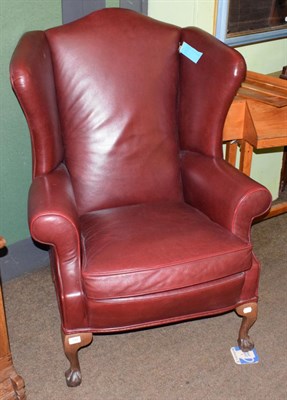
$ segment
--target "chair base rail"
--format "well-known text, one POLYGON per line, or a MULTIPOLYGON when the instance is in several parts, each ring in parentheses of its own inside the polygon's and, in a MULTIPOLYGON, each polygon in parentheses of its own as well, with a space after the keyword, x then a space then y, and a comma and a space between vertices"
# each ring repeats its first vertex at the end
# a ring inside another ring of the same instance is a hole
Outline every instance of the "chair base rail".
MULTIPOLYGON (((89 332, 85 332, 73 334, 65 334, 62 330, 62 340, 65 354, 70 363, 70 367, 65 373, 67 386, 71 387, 75 387, 80 385, 82 381, 82 377, 78 355, 78 351, 82 348, 89 345, 93 339, 93 334, 89 332)), ((254 343, 249 335, 249 331, 257 319, 258 307, 257 302, 249 302, 236 307, 235 311, 242 319, 237 342, 240 349, 244 352, 251 351, 254 347, 254 343)))

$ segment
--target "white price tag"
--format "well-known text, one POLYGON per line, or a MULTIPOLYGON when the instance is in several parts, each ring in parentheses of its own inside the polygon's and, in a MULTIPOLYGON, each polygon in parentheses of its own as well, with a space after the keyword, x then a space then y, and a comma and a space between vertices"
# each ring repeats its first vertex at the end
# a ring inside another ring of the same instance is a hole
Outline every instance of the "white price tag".
POLYGON ((71 345, 81 343, 81 337, 79 336, 74 336, 76 337, 72 337, 68 339, 69 344, 71 345))

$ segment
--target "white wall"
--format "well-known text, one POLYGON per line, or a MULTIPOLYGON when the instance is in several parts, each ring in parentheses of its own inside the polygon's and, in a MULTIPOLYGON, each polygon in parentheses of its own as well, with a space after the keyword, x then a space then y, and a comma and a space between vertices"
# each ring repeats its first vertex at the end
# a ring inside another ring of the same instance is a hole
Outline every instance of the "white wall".
POLYGON ((151 17, 170 23, 180 26, 192 26, 192 25, 200 27, 212 33, 213 29, 214 5, 214 0, 149 0, 148 12, 151 17))

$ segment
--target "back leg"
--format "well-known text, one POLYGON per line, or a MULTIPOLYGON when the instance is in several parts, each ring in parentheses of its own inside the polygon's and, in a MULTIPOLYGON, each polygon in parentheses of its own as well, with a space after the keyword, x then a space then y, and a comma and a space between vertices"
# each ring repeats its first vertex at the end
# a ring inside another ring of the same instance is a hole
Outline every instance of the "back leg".
POLYGON ((254 347, 254 343, 248 334, 250 329, 255 322, 257 318, 257 311, 258 307, 256 302, 252 302, 241 305, 236 308, 236 311, 239 316, 243 317, 239 333, 238 341, 238 345, 243 352, 251 351, 254 347))
POLYGON ((78 354, 79 349, 88 345, 92 342, 93 338, 92 333, 82 333, 69 335, 65 335, 62 331, 62 338, 64 350, 65 354, 68 359, 70 363, 70 368, 66 371, 65 375, 66 379, 66 382, 69 387, 73 387, 77 386, 81 384, 82 379, 79 361, 78 354))

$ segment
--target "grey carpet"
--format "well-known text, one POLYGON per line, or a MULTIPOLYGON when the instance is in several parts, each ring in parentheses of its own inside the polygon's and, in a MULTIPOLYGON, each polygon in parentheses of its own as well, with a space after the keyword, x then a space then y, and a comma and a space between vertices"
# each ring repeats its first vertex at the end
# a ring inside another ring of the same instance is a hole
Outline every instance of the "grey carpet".
POLYGON ((63 352, 60 336, 60 325, 54 291, 51 281, 49 269, 44 269, 13 280, 4 284, 4 293, 12 352, 16 369, 25 378, 28 400, 183 400, 187 399, 196 400, 202 399, 211 400, 258 400, 287 400, 286 336, 287 332, 286 310, 287 302, 286 288, 287 252, 286 241, 287 214, 258 223, 251 230, 256 253, 263 265, 260 286, 259 318, 251 331, 260 359, 258 364, 240 366, 235 364, 230 353, 230 347, 235 345, 241 319, 233 312, 220 316, 131 333, 95 336, 91 346, 80 351, 80 359, 83 376, 82 386, 75 388, 67 388, 63 374, 68 365, 63 352))

